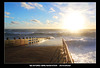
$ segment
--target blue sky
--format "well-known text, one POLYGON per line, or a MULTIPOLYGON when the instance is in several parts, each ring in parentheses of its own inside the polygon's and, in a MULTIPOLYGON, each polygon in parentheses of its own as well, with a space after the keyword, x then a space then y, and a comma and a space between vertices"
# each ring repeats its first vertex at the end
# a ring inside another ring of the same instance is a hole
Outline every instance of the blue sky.
MULTIPOLYGON (((82 16, 84 16, 85 21, 84 24, 84 28, 96 28, 96 3, 94 2, 5 2, 4 5, 4 19, 5 29, 48 29, 59 28, 63 28, 64 24, 63 23, 63 19, 65 19, 68 14, 71 14, 69 13, 73 11, 77 11, 81 12, 82 16)), ((74 26, 73 24, 72 26, 74 26)))

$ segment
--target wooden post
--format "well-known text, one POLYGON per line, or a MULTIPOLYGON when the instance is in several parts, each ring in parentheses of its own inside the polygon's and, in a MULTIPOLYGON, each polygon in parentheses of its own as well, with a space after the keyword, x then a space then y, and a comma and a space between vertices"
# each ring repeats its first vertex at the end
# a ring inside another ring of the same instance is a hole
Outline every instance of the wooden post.
POLYGON ((9 38, 7 36, 6 40, 7 38, 7 45, 9 42, 9 38))
POLYGON ((21 44, 21 38, 19 36, 20 42, 20 46, 21 44))
POLYGON ((25 44, 25 38, 23 36, 24 42, 24 46, 25 44))
POLYGON ((27 36, 26 38, 25 41, 26 39, 25 43, 28 45, 28 38, 27 36), (27 42, 27 43, 26 43, 26 42, 27 42))
POLYGON ((15 44, 13 45, 16 45, 16 38, 14 36, 15 44))

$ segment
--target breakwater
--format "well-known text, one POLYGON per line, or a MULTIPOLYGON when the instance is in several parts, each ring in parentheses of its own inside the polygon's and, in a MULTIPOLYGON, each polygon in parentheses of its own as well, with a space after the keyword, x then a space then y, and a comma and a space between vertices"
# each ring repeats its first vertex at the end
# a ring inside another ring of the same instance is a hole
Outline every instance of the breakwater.
POLYGON ((38 43, 44 40, 50 39, 50 37, 26 37, 20 38, 20 37, 16 39, 15 37, 12 39, 6 38, 6 40, 4 40, 6 48, 8 46, 18 46, 27 45, 32 44, 30 45, 38 43))

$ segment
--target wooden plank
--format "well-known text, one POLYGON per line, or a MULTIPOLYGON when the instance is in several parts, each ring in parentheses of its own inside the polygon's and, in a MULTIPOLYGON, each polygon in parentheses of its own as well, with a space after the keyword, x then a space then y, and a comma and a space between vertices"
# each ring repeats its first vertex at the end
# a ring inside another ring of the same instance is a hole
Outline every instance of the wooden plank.
POLYGON ((25 45, 29 44, 28 43, 28 39, 25 39, 25 45))
POLYGON ((21 43, 20 39, 16 39, 15 42, 15 46, 17 46, 21 45, 21 43))
POLYGON ((24 45, 25 44, 25 40, 23 39, 21 39, 21 45, 24 45))

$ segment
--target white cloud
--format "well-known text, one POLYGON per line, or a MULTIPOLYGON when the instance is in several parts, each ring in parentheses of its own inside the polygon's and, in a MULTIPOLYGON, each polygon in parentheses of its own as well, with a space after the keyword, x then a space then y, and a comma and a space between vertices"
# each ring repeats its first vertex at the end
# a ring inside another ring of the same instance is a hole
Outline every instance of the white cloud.
POLYGON ((61 12, 63 12, 63 13, 68 13, 73 11, 79 11, 85 14, 87 13, 87 14, 92 14, 95 13, 96 10, 96 3, 90 3, 90 2, 69 2, 69 3, 65 2, 63 5, 59 5, 59 4, 54 4, 54 6, 61 10, 61 12), (66 4, 65 4, 66 3, 66 4), (65 6, 64 6, 65 5, 65 6))
POLYGON ((55 2, 59 5, 62 5, 66 2, 55 2))
POLYGON ((25 2, 21 2, 21 7, 23 7, 27 9, 34 9, 36 7, 32 6, 32 3, 28 3, 28 4, 25 2), (30 6, 30 4, 31 4, 31 5, 30 6))
POLYGON ((43 7, 43 5, 36 3, 33 4, 39 9, 42 7, 43 7))
POLYGON ((6 16, 6 15, 3 17, 8 18, 14 19, 14 17, 6 16))
POLYGON ((29 2, 28 3, 29 5, 33 5, 33 3, 29 2))
POLYGON ((52 24, 50 23, 54 21, 49 20, 46 20, 47 25, 48 24, 52 24))
POLYGON ((21 21, 26 24, 24 25, 28 25, 31 26, 36 24, 30 22, 24 21, 21 21))
POLYGON ((9 16, 5 16, 5 18, 9 18, 9 16))
POLYGON ((91 18, 96 18, 96 16, 91 16, 91 18))
POLYGON ((30 2, 26 3, 27 2, 22 2, 21 5, 21 7, 23 7, 27 9, 35 9, 37 7, 39 9, 40 9, 44 6, 38 3, 34 3, 30 2))
POLYGON ((56 11, 52 8, 51 7, 49 12, 54 12, 56 11))
POLYGON ((63 16, 64 14, 60 12, 59 11, 59 15, 63 16))
POLYGON ((53 28, 57 29, 55 28, 61 28, 61 24, 57 22, 53 22, 53 20, 51 24, 49 20, 46 21, 48 21, 45 25, 44 23, 44 27, 51 28, 55 29, 53 28))
POLYGON ((5 12, 5 14, 9 15, 10 13, 9 12, 5 12))
POLYGON ((53 16, 53 18, 58 19, 58 17, 57 16, 53 16))
POLYGON ((9 12, 5 12, 6 15, 3 17, 8 18, 14 19, 14 17, 6 16, 10 14, 9 12))

